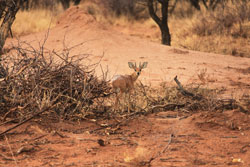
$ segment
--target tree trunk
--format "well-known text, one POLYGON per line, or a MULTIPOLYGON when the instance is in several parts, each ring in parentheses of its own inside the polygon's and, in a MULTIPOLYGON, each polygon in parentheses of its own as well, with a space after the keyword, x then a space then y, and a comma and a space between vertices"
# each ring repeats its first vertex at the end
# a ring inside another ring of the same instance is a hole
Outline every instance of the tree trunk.
POLYGON ((171 38, 168 25, 168 14, 169 0, 162 0, 164 1, 159 1, 161 4, 162 20, 162 22, 160 26, 162 37, 162 44, 167 45, 169 45, 170 47, 171 43, 171 38))
POLYGON ((169 45, 170 47, 171 43, 171 37, 168 26, 163 26, 159 29, 161 29, 161 36, 162 38, 161 43, 165 45, 169 45))
POLYGON ((200 9, 199 0, 190 0, 190 4, 191 3, 193 7, 196 7, 194 8, 200 11, 200 9))
POLYGON ((156 22, 160 29, 161 30, 162 44, 171 46, 171 36, 169 31, 168 22, 168 12, 169 0, 157 0, 161 5, 161 13, 162 17, 157 16, 156 11, 156 9, 154 7, 154 0, 148 0, 148 7, 149 13, 152 19, 156 22))
MULTIPOLYGON (((0 51, 1 53, 2 51, 3 47, 5 43, 6 38, 8 37, 8 33, 11 31, 11 27, 15 19, 15 16, 18 10, 19 10, 20 4, 23 1, 20 1, 16 0, 15 2, 11 0, 7 1, 10 3, 6 4, 6 8, 8 6, 6 14, 4 16, 2 23, 0 27, 0 51)), ((0 52, 0 60, 1 58, 1 54, 0 52)))
POLYGON ((70 0, 60 0, 60 1, 62 5, 64 10, 68 9, 70 5, 70 0))
POLYGON ((23 0, 7 0, 9 1, 5 1, 5 3, 2 3, 0 4, 5 6, 1 6, 0 13, 0 19, 4 19, 3 20, 0 27, 0 78, 2 78, 6 76, 6 72, 1 63, 2 59, 2 53, 5 42, 8 36, 8 33, 11 32, 11 27, 15 19, 16 14, 21 6, 19 5, 23 3, 23 0), (2 12, 5 11, 6 9, 6 12, 2 12))
POLYGON ((74 0, 74 5, 79 5, 81 0, 74 0))

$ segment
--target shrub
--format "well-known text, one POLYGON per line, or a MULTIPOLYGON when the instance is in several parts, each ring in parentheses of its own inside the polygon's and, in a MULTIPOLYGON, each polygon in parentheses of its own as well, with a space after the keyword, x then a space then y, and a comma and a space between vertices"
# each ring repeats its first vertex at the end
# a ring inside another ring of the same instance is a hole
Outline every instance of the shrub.
POLYGON ((226 6, 225 7, 221 6, 218 6, 215 11, 209 11, 202 14, 199 13, 199 15, 197 19, 193 24, 192 29, 193 33, 194 33, 200 36, 205 36, 214 34, 219 35, 230 35, 234 37, 242 37, 246 38, 249 37, 249 27, 248 23, 250 20, 250 2, 245 1, 241 1, 241 2, 233 4, 228 2, 226 6))

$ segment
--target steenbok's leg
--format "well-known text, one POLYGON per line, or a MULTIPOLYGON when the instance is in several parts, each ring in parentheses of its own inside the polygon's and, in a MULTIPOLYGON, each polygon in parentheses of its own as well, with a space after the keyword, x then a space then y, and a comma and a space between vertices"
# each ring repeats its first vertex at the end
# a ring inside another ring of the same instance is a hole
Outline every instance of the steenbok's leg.
POLYGON ((123 111, 126 105, 126 92, 124 93, 122 93, 120 97, 122 98, 122 104, 121 102, 122 109, 123 111))
POLYGON ((115 93, 115 97, 116 95, 115 100, 114 110, 117 110, 118 102, 119 98, 118 100, 118 93, 115 93))
POLYGON ((116 95, 115 108, 115 110, 118 110, 120 105, 121 104, 120 99, 123 93, 121 92, 117 92, 116 95))
POLYGON ((120 90, 121 89, 113 89, 113 91, 115 94, 115 99, 114 110, 116 111, 118 108, 118 104, 120 103, 119 100, 119 94, 121 93, 120 90))
POLYGON ((128 113, 130 113, 130 91, 128 94, 128 113))
POLYGON ((130 92, 127 92, 125 96, 125 104, 127 107, 128 113, 130 113, 130 92))

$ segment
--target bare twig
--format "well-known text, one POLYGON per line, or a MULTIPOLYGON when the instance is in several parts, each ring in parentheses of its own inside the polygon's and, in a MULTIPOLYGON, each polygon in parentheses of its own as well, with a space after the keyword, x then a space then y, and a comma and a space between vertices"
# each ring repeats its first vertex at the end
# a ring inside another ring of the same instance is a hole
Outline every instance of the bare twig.
MULTIPOLYGON (((12 150, 11 146, 9 144, 8 139, 5 135, 5 139, 10 150, 11 154, 16 166, 18 166, 17 163, 16 159, 12 150)), ((0 134, 0 136, 1 136, 1 135, 0 134)))
POLYGON ((1 153, 0 152, 0 156, 2 156, 4 160, 15 161, 15 159, 8 157, 5 155, 1 153))
POLYGON ((178 104, 171 103, 167 104, 159 105, 152 106, 152 111, 156 109, 157 108, 162 108, 166 110, 173 110, 177 108, 182 108, 186 105, 184 104, 178 104))
POLYGON ((246 144, 248 145, 244 145, 240 150, 241 154, 242 153, 246 152, 245 148, 250 147, 250 144, 246 144))
POLYGON ((159 153, 154 157, 153 157, 146 163, 149 164, 154 160, 159 157, 164 153, 165 153, 172 141, 172 137, 175 135, 171 134, 170 133, 170 137, 168 143, 165 147, 161 152, 157 152, 159 153))

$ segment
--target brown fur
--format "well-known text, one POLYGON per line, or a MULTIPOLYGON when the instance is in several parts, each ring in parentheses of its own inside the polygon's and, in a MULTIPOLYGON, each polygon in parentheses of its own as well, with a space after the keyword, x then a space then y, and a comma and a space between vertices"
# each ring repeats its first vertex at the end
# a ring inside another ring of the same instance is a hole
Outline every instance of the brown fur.
POLYGON ((119 96, 118 94, 119 92, 121 96, 124 93, 129 94, 129 97, 128 97, 130 100, 130 91, 134 88, 134 84, 137 79, 139 76, 141 72, 141 70, 147 66, 147 62, 144 62, 141 66, 141 62, 138 68, 135 66, 137 65, 130 62, 128 64, 130 68, 134 69, 135 72, 130 75, 118 75, 114 76, 114 77, 111 83, 112 83, 113 90, 115 91, 116 95, 116 101, 115 103, 116 107, 119 100, 119 96))
POLYGON ((134 82, 137 80, 138 76, 135 71, 133 74, 129 75, 119 75, 117 79, 112 82, 112 86, 115 91, 118 92, 118 91, 122 93, 128 93, 134 86, 134 82))

